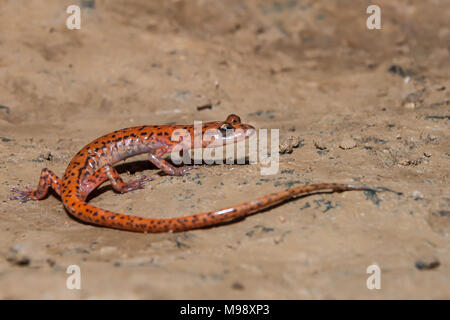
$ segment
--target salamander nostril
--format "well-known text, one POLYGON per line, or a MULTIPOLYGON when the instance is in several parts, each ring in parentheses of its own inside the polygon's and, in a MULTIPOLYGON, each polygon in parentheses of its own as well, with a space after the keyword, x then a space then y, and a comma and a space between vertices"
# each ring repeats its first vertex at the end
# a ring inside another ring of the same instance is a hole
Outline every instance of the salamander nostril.
POLYGON ((219 129, 224 136, 227 132, 227 130, 232 130, 235 128, 232 125, 226 122, 222 124, 219 128, 219 129))

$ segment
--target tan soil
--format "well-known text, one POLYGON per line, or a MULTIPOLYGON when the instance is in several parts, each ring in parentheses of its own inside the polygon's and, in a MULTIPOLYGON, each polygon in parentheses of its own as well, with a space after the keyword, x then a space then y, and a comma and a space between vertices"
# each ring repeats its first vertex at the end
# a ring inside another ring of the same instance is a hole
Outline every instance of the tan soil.
POLYGON ((66 29, 66 7, 75 1, 3 1, 0 10, 0 181, 1 208, 0 237, 0 298, 272 298, 277 299, 334 298, 450 298, 449 128, 450 84, 450 5, 448 1, 377 1, 382 11, 382 30, 367 30, 366 1, 319 1, 307 0, 253 1, 150 1, 144 0, 96 1, 93 9, 84 1, 81 30, 66 29), (232 112, 258 128, 279 128, 281 138, 300 137, 304 144, 280 156, 280 171, 274 176, 260 176, 260 165, 206 165, 184 177, 163 176, 142 157, 129 159, 120 169, 125 180, 144 174, 157 177, 146 189, 120 195, 105 187, 90 201, 97 206, 148 217, 172 217, 223 207, 301 183, 319 182, 360 183, 390 188, 404 195, 385 192, 372 198, 361 192, 311 195, 224 226, 176 234, 139 234, 86 225, 72 219, 54 194, 43 201, 21 204, 8 200, 10 188, 37 184, 41 168, 48 167, 61 176, 72 156, 92 139, 116 129, 142 124, 191 123, 195 120, 222 120, 232 112), (82 290, 66 290, 66 268, 73 264, 81 266, 82 290), (381 268, 381 290, 366 289, 366 268, 376 262, 381 268), (196 110, 210 103, 213 109, 196 110))

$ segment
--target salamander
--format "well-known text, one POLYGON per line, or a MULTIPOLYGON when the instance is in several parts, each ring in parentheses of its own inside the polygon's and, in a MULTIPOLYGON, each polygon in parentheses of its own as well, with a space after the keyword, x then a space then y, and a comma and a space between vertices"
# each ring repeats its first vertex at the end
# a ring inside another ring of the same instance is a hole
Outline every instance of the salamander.
POLYGON ((243 217, 300 195, 320 191, 338 192, 355 190, 378 191, 374 188, 347 184, 323 183, 297 186, 263 196, 257 199, 221 209, 187 216, 157 219, 117 213, 92 206, 86 200, 89 194, 100 185, 109 180, 114 190, 123 193, 144 188, 146 183, 152 179, 145 177, 125 183, 113 166, 117 162, 136 155, 146 153, 150 162, 167 174, 175 176, 183 176, 187 171, 198 168, 194 166, 176 167, 162 157, 176 151, 176 145, 184 151, 196 148, 213 148, 245 140, 255 133, 255 128, 248 124, 241 123, 239 116, 232 114, 227 117, 225 121, 204 122, 196 131, 193 125, 165 125, 139 126, 118 130, 96 139, 81 149, 70 162, 62 179, 46 167, 42 170, 38 186, 34 191, 28 187, 24 192, 15 188, 10 190, 17 194, 8 200, 18 200, 23 203, 29 200, 40 200, 45 198, 51 188, 60 196, 67 212, 77 219, 90 224, 124 230, 149 233, 164 232, 177 232, 211 226, 243 217))

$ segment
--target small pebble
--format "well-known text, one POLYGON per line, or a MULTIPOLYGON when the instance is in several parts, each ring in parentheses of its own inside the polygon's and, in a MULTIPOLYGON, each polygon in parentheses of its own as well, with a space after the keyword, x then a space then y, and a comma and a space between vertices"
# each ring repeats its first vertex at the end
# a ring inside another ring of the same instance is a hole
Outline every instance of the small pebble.
POLYGON ((408 102, 410 103, 405 103, 404 108, 405 106, 405 109, 411 110, 415 109, 416 105, 414 102, 408 102))
POLYGON ((274 244, 278 244, 282 242, 283 240, 283 236, 281 235, 276 237, 273 239, 274 244))
POLYGON ((241 283, 237 281, 232 284, 232 289, 238 290, 242 290, 244 289, 244 285, 241 283))
POLYGON ((304 140, 297 136, 291 136, 281 142, 279 146, 279 153, 283 154, 286 153, 291 153, 293 152, 293 148, 297 148, 301 146, 303 141, 304 140))
POLYGON ((102 247, 99 252, 103 255, 107 255, 113 253, 117 251, 117 248, 112 246, 105 246, 107 247, 102 247))
POLYGON ((417 190, 413 192, 412 195, 414 200, 420 200, 424 199, 424 197, 422 193, 419 191, 417 190))
POLYGON ((314 145, 317 149, 321 150, 324 150, 328 148, 320 141, 318 141, 314 140, 313 143, 314 141, 314 145))
POLYGON ((355 140, 349 137, 347 137, 342 140, 339 145, 340 148, 345 150, 355 148, 356 146, 357 145, 355 140))
POLYGON ((424 270, 431 270, 436 268, 440 266, 440 261, 435 257, 425 257, 425 258, 417 260, 415 264, 416 268, 423 271, 424 270))

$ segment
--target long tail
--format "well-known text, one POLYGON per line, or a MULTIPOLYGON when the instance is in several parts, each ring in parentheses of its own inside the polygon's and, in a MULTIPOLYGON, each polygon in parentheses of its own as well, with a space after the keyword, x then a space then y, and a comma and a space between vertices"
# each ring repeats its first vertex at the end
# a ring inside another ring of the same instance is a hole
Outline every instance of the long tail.
POLYGON ((81 200, 74 197, 63 199, 65 205, 68 211, 77 218, 83 221, 97 225, 130 231, 150 233, 167 232, 177 232, 189 230, 216 225, 225 222, 244 217, 263 209, 268 208, 299 195, 328 190, 334 192, 351 191, 355 190, 375 192, 382 190, 375 188, 345 184, 322 183, 320 184, 313 184, 294 187, 282 191, 269 194, 252 201, 246 202, 222 209, 181 217, 160 219, 146 218, 123 214, 116 213, 95 207, 81 200))

